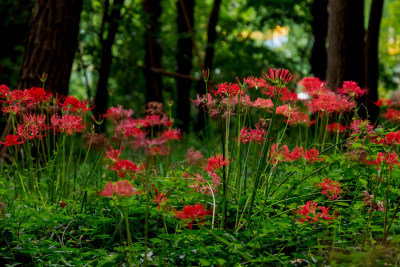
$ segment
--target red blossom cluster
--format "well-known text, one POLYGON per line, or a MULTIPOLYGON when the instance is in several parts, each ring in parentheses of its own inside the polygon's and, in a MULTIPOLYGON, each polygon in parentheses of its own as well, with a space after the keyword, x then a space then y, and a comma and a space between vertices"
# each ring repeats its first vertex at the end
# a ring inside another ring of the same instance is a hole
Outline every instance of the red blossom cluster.
POLYGON ((120 159, 121 154, 123 150, 114 150, 110 149, 112 150, 107 151, 105 158, 106 159, 108 159, 111 164, 110 169, 117 172, 117 176, 122 178, 128 176, 132 178, 134 178, 134 174, 138 172, 143 170, 145 167, 143 164, 139 166, 136 164, 130 161, 125 159, 125 160, 120 159))
POLYGON ((367 205, 364 206, 364 208, 368 208, 367 214, 368 213, 372 211, 372 210, 377 211, 383 211, 385 210, 383 205, 383 201, 379 201, 375 204, 373 200, 374 199, 374 195, 369 195, 371 194, 367 191, 364 191, 363 195, 365 196, 364 199, 363 203, 367 205))
POLYGON ((259 124, 256 124, 256 129, 249 129, 246 127, 242 128, 240 132, 240 141, 244 144, 249 142, 252 143, 252 142, 256 143, 261 144, 263 140, 265 140, 264 135, 265 137, 266 133, 264 129, 259 130, 261 129, 260 128, 259 124))
POLYGON ((138 195, 140 194, 132 185, 129 181, 125 180, 120 180, 114 183, 110 182, 106 184, 105 188, 100 194, 100 195, 110 197, 114 195, 115 194, 116 195, 128 197, 134 195, 138 195))
POLYGON ((205 222, 205 216, 211 214, 211 211, 207 211, 204 207, 203 205, 198 203, 199 204, 191 205, 186 205, 183 209, 182 211, 174 211, 175 213, 176 218, 180 219, 187 223, 189 229, 192 229, 193 224, 197 219, 201 219, 200 224, 204 224, 205 222))
POLYGON ((235 96, 239 94, 243 94, 243 91, 242 93, 238 84, 234 84, 225 82, 226 83, 222 83, 216 86, 218 90, 210 90, 215 96, 219 95, 220 96, 227 96, 231 99, 235 96))
POLYGON ((315 148, 309 149, 311 150, 305 149, 301 147, 297 147, 292 150, 292 152, 290 152, 289 148, 285 145, 279 147, 279 144, 273 144, 271 147, 271 152, 270 154, 273 162, 276 162, 277 160, 282 161, 291 162, 297 160, 301 157, 306 161, 309 161, 310 163, 314 163, 314 161, 324 161, 324 159, 322 158, 318 158, 319 154, 319 151, 315 148))
POLYGON ((334 181, 330 178, 328 179, 323 179, 323 180, 320 184, 316 184, 315 187, 322 189, 321 195, 322 194, 329 198, 329 200, 333 200, 337 198, 338 196, 342 191, 340 190, 341 186, 339 182, 334 181))
POLYGON ((342 132, 346 130, 347 128, 347 127, 339 123, 332 123, 327 126, 327 130, 331 132, 332 134, 335 133, 342 132))
POLYGON ((268 67, 268 69, 267 73, 264 73, 263 71, 263 76, 270 82, 274 84, 282 85, 291 83, 295 77, 294 75, 291 75, 289 71, 285 69, 281 69, 277 70, 278 69, 272 69, 268 67))
POLYGON ((298 221, 302 223, 306 221, 313 223, 321 221, 322 219, 327 221, 329 224, 332 219, 334 218, 328 214, 329 210, 330 207, 318 206, 318 203, 314 201, 309 201, 298 210, 293 212, 300 215, 301 215, 301 217, 298 221), (317 212, 318 208, 321 212, 317 212))
POLYGON ((384 163, 389 166, 389 171, 392 171, 394 165, 398 165, 400 164, 399 157, 396 153, 397 152, 393 151, 388 153, 379 152, 376 159, 372 161, 368 160, 363 161, 367 164, 372 165, 376 165, 378 170, 380 169, 380 165, 383 163, 384 163))
POLYGON ((155 192, 155 199, 153 201, 158 204, 158 210, 160 210, 162 204, 166 202, 167 200, 168 202, 168 198, 171 191, 168 192, 166 196, 164 190, 160 195, 158 187, 157 189, 156 187, 155 192))

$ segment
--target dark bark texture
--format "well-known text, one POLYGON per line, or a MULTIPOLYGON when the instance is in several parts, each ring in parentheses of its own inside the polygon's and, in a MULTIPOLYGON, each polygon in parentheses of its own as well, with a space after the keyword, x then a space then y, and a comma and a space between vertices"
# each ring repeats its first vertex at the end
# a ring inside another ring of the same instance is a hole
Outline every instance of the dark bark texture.
POLYGON ((145 67, 146 66, 143 70, 146 82, 146 101, 148 102, 153 101, 162 102, 162 75, 158 73, 152 71, 151 68, 161 68, 162 46, 159 31, 160 33, 160 26, 158 21, 161 15, 162 10, 160 0, 144 0, 143 5, 146 15, 146 32, 145 36, 146 40, 145 67))
POLYGON ((361 88, 364 86, 364 0, 330 0, 329 5, 328 36, 329 41, 328 50, 328 59, 327 74, 328 86, 334 90, 342 85, 343 81, 347 81, 351 80, 357 82, 361 88))
MULTIPOLYGON (((177 72, 186 75, 190 75, 193 67, 192 61, 193 55, 193 45, 188 26, 193 27, 194 19, 194 0, 185 0, 187 1, 177 0, 177 6, 178 14, 177 18, 178 32, 178 52, 176 57, 177 63, 177 72)), ((192 82, 191 80, 177 77, 176 82, 177 80, 177 91, 178 95, 177 104, 177 120, 182 131, 188 132, 190 121, 190 101, 189 99, 192 82)))
POLYGON ((311 8, 311 12, 313 19, 311 23, 312 28, 312 32, 314 36, 314 42, 310 57, 311 73, 316 77, 322 80, 326 80, 327 60, 327 56, 326 43, 328 28, 328 0, 314 0, 311 8))
POLYGON ((378 89, 379 67, 378 55, 379 39, 380 25, 382 16, 383 4, 384 0, 372 0, 370 12, 369 21, 365 44, 365 87, 368 89, 368 93, 365 98, 364 102, 368 110, 369 115, 371 121, 375 122, 379 115, 379 107, 373 104, 373 100, 375 103, 378 99, 378 89))
POLYGON ((63 95, 68 95, 68 87, 74 56, 77 46, 77 39, 82 8, 82 0, 37 0, 35 6, 33 15, 30 23, 26 46, 21 68, 18 89, 23 89, 42 85, 37 76, 43 73, 48 73, 48 78, 46 83, 46 87, 49 91, 63 95))
MULTIPOLYGON (((106 113, 107 109, 108 97, 109 93, 107 88, 110 71, 112 60, 112 45, 114 44, 115 36, 118 32, 118 28, 121 17, 121 9, 124 3, 124 0, 114 0, 112 5, 110 15, 109 12, 109 0, 106 0, 105 7, 102 24, 100 35, 100 43, 102 47, 100 68, 99 69, 99 77, 95 99, 95 107, 93 111, 96 117, 99 118, 100 115, 106 113), (105 38, 105 33, 107 33, 105 38)), ((103 131, 105 130, 105 124, 103 123, 100 130, 103 131)))

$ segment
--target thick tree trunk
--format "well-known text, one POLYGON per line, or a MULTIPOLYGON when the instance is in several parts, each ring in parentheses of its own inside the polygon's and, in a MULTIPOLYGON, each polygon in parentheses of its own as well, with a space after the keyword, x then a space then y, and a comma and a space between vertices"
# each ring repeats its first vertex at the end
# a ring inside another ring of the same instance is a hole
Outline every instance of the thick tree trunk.
POLYGON ((326 80, 327 60, 327 56, 326 43, 328 28, 328 0, 314 0, 311 8, 311 12, 313 19, 311 24, 312 30, 314 37, 314 42, 310 57, 311 73, 316 77, 322 80, 326 80))
POLYGON ((384 0, 372 0, 370 12, 368 28, 366 37, 365 48, 365 86, 368 90, 368 93, 365 98, 365 104, 368 110, 371 121, 375 122, 379 115, 379 108, 371 102, 378 100, 378 89, 379 67, 378 55, 379 37, 380 25, 382 16, 383 4, 384 0))
MULTIPOLYGON (((215 50, 214 45, 216 41, 217 37, 216 27, 218 22, 220 10, 221 2, 223 0, 214 0, 213 8, 209 18, 208 27, 208 36, 204 66, 205 69, 209 69, 210 76, 209 80, 211 79, 211 75, 213 72, 213 61, 215 50)), ((201 130, 205 128, 204 112, 199 112, 198 119, 196 126, 196 130, 201 130)), ((204 81, 199 81, 196 86, 196 91, 201 95, 205 94, 206 92, 204 81)))
POLYGON ((328 65, 327 72, 328 86, 334 90, 342 85, 343 81, 350 80, 357 82, 361 88, 364 86, 364 0, 330 0, 329 12, 328 31, 329 46, 328 47, 328 65))
MULTIPOLYGON (((177 6, 178 14, 177 18, 178 32, 178 52, 176 57, 177 63, 177 72, 182 74, 189 75, 191 72, 193 66, 192 61, 193 55, 192 51, 193 47, 193 43, 189 31, 189 27, 193 27, 194 19, 194 0, 185 0, 187 1, 177 0, 177 6)), ((190 121, 190 91, 192 83, 191 80, 182 78, 176 78, 178 95, 177 108, 177 117, 180 127, 184 131, 188 133, 190 121)))
POLYGON ((68 87, 75 51, 77 47, 77 39, 82 8, 82 0, 37 0, 35 6, 33 16, 30 23, 28 36, 20 73, 20 79, 18 85, 19 89, 29 88, 33 86, 42 86, 37 76, 43 73, 48 73, 48 78, 46 84, 46 88, 54 93, 61 95, 68 95, 68 87))
POLYGON ((160 26, 158 21, 161 15, 162 10, 160 0, 144 0, 143 5, 146 15, 146 32, 145 36, 147 40, 146 43, 145 64, 146 68, 143 69, 144 74, 146 82, 146 102, 155 101, 162 102, 162 76, 160 73, 156 73, 151 70, 151 68, 161 68, 161 63, 162 51, 161 40, 159 36, 160 26))
MULTIPOLYGON (((121 18, 121 9, 125 0, 114 0, 113 4, 111 8, 111 14, 108 13, 109 0, 106 0, 105 9, 103 17, 102 29, 100 33, 100 42, 102 46, 101 60, 101 64, 99 70, 99 77, 95 99, 95 104, 94 113, 97 118, 102 114, 106 113, 107 109, 108 96, 108 92, 107 87, 109 74, 112 61, 112 45, 114 44, 115 36, 118 30, 119 22, 121 18), (103 38, 105 32, 107 32, 107 37, 103 38), (105 31, 106 27, 109 30, 105 31)), ((105 124, 103 123, 100 128, 101 131, 105 132, 105 124)))

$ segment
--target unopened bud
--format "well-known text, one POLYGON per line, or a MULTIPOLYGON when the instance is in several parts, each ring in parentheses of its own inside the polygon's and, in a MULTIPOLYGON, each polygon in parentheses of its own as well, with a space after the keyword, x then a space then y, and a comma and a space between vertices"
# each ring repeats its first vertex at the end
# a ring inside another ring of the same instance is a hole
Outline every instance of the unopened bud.
POLYGON ((209 70, 210 69, 204 69, 203 72, 203 79, 206 83, 208 80, 210 75, 209 70))

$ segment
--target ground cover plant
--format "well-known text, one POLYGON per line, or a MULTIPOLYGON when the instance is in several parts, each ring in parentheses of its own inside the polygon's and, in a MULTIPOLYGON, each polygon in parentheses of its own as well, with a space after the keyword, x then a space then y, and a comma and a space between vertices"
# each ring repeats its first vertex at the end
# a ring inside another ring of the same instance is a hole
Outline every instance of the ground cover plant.
MULTIPOLYGON (((91 116, 92 103, 69 96, 55 97, 45 90, 46 77, 42 76, 43 88, 12 90, 5 85, 0 86, 1 111, 7 116, 7 133, 2 142, 2 157, 0 175, 0 257, 2 263, 12 266, 25 265, 154 266, 337 265, 365 264, 374 265, 398 264, 399 258, 399 156, 400 132, 397 128, 400 109, 400 95, 394 94, 391 99, 381 99, 376 103, 383 111, 382 119, 376 125, 359 117, 357 99, 367 92, 352 81, 345 81, 341 88, 329 88, 317 78, 309 77, 299 80, 286 69, 267 69, 262 77, 237 78, 237 83, 221 83, 192 101, 205 115, 205 133, 184 135, 175 126, 171 113, 172 101, 166 105, 152 101, 142 108, 115 106, 108 109, 99 122, 91 116), (99 133, 99 125, 107 124, 107 133, 99 133)), ((209 72, 205 70, 202 76, 207 83, 209 72)))

